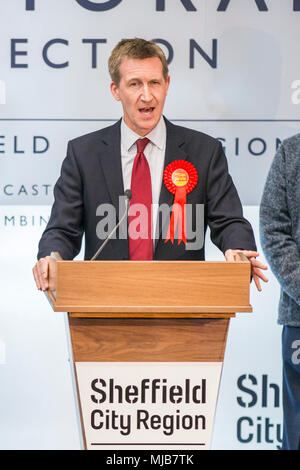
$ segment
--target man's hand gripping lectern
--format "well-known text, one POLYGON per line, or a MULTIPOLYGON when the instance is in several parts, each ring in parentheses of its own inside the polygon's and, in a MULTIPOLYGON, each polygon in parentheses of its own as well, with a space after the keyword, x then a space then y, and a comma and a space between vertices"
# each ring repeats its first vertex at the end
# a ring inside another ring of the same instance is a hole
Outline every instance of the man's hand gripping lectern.
POLYGON ((252 312, 249 302, 250 264, 245 258, 234 263, 221 262, 171 261, 58 261, 56 298, 49 292, 54 310, 67 312, 79 414, 83 445, 84 449, 208 449, 210 445, 229 322, 236 312, 252 312))

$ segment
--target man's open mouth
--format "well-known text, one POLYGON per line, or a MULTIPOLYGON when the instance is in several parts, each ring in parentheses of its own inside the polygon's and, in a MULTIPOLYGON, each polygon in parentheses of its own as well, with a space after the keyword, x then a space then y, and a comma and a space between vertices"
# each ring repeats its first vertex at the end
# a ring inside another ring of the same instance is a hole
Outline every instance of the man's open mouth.
POLYGON ((156 108, 152 107, 142 107, 144 108, 139 108, 139 110, 142 114, 146 115, 150 115, 154 110, 156 108))

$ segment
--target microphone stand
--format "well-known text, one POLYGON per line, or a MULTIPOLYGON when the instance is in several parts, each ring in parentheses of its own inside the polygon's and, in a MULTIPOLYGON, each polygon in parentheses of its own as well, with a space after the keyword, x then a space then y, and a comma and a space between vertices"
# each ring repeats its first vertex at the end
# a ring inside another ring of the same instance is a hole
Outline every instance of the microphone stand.
POLYGON ((91 261, 94 261, 99 255, 104 248, 107 243, 115 233, 118 228, 126 217, 128 216, 129 202, 132 196, 131 190, 126 190, 124 194, 125 194, 126 200, 126 209, 122 217, 118 223, 114 228, 106 239, 91 259, 91 261))

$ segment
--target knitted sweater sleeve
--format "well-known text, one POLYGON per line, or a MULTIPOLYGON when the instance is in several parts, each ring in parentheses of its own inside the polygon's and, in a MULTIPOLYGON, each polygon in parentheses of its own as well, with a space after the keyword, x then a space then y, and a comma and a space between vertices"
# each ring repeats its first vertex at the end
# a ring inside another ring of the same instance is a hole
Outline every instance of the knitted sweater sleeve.
POLYGON ((287 159, 290 155, 286 154, 284 142, 282 143, 276 154, 272 163, 266 182, 263 193, 260 209, 260 237, 262 247, 269 265, 284 291, 300 306, 300 257, 299 248, 293 236, 293 229, 291 215, 289 209, 287 194, 287 159))

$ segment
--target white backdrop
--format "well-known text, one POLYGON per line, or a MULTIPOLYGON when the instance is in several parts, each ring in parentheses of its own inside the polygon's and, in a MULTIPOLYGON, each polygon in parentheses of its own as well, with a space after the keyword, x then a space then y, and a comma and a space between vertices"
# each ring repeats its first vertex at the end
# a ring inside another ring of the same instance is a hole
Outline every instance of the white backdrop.
MULTIPOLYGON (((300 16, 300 0, 230 0, 119 0, 71 0, 25 1, 11 0, 0 5, 0 348, 0 449, 78 449, 80 444, 77 430, 63 316, 51 311, 43 295, 35 290, 31 270, 36 258, 37 244, 48 217, 53 197, 52 192, 69 139, 112 123, 120 117, 121 107, 110 97, 107 60, 114 45, 122 38, 138 36, 158 40, 170 60, 171 84, 165 110, 166 117, 178 124, 198 129, 222 140, 229 163, 229 168, 242 200, 246 215, 253 224, 258 245, 258 208, 265 179, 275 151, 281 140, 299 131, 300 80, 298 66, 298 36, 300 16)), ((270 282, 259 295, 251 286, 252 314, 240 314, 231 322, 213 438, 213 449, 275 449, 281 436, 281 382, 280 327, 276 325, 279 287, 269 271, 270 282)), ((222 255, 208 242, 207 259, 221 259, 222 255)))

